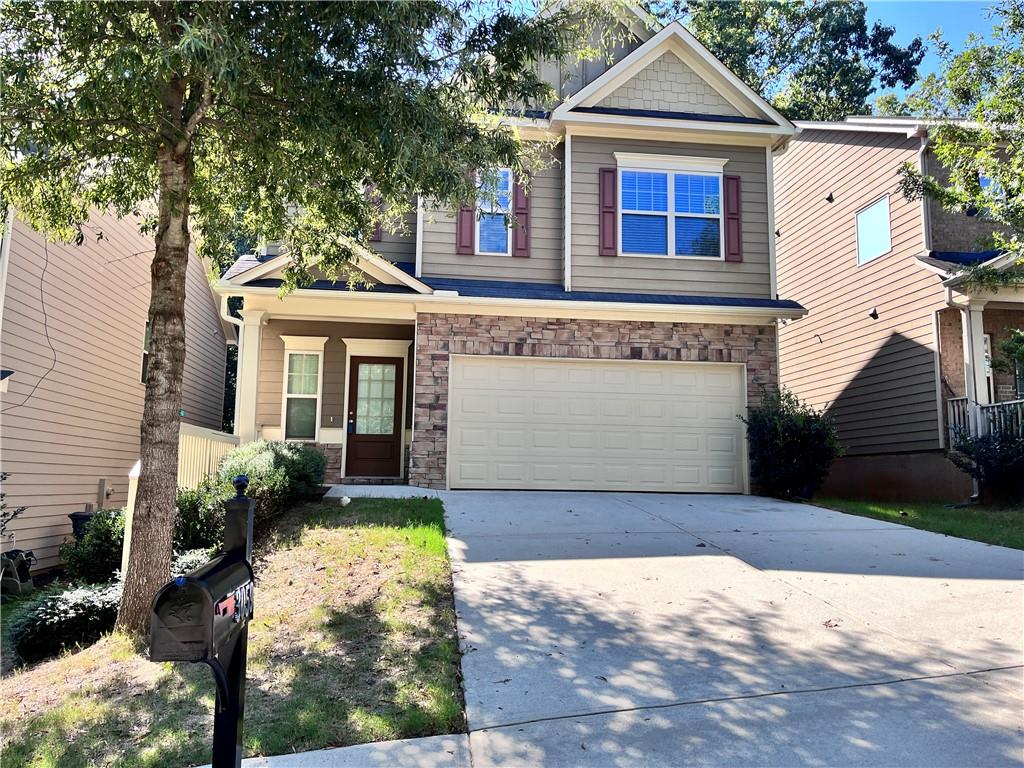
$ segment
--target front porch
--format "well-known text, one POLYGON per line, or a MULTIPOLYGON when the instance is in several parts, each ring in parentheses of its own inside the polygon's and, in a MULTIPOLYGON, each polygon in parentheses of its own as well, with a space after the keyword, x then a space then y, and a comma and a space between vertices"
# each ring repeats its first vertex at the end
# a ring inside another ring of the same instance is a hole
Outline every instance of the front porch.
POLYGON ((345 318, 312 319, 260 309, 241 310, 243 319, 238 382, 237 432, 242 443, 258 439, 312 442, 322 449, 328 459, 325 482, 406 482, 412 425, 413 356, 414 322, 410 320, 360 320, 345 318))
POLYGON ((1015 434, 1024 434, 1024 366, 1005 360, 999 349, 1012 329, 1024 328, 1024 299, 1019 291, 1012 289, 984 298, 966 296, 938 314, 940 345, 941 391, 949 446, 954 446, 958 434, 965 433, 977 436, 997 432, 1015 434))

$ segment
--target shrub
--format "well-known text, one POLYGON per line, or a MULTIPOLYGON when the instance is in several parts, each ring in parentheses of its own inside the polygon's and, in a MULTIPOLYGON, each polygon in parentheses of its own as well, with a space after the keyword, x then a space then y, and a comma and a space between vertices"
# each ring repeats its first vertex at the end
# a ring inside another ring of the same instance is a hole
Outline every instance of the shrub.
POLYGON ((215 555, 217 550, 213 548, 199 548, 182 552, 174 557, 171 567, 171 576, 172 578, 186 574, 205 564, 215 555))
POLYGON ((317 495, 324 479, 326 468, 326 459, 324 453, 319 449, 309 444, 291 443, 274 443, 275 449, 285 462, 286 473, 289 479, 292 494, 294 499, 307 499, 317 495))
POLYGON ((245 475, 250 479, 247 495, 257 502, 256 516, 258 521, 265 521, 279 514, 290 504, 313 495, 322 483, 325 470, 325 460, 322 452, 313 446, 292 443, 256 441, 242 446, 228 453, 221 462, 219 477, 222 482, 228 483, 238 475, 245 475))
POLYGON ((26 662, 36 662, 58 654, 64 650, 93 643, 114 627, 122 588, 120 581, 101 585, 80 585, 61 592, 40 594, 37 598, 30 598, 33 602, 18 613, 10 627, 10 639, 19 657, 26 662))
POLYGON ((747 426, 750 451, 752 480, 762 494, 787 499, 799 496, 809 498, 825 479, 835 458, 843 454, 832 418, 800 401, 795 394, 783 388, 766 391, 760 405, 749 409, 748 418, 742 419, 747 426))
POLYGON ((233 495, 231 487, 214 478, 205 478, 195 489, 179 489, 176 498, 177 513, 173 541, 175 551, 180 551, 221 546, 223 542, 225 509, 224 501, 233 495))
POLYGON ((954 440, 955 451, 949 454, 951 461, 978 481, 984 494, 996 503, 1014 503, 1024 498, 1024 446, 1024 435, 1012 435, 1001 431, 975 438, 962 431, 954 440))
POLYGON ((61 545, 59 554, 65 565, 67 574, 72 580, 89 584, 97 584, 109 582, 113 579, 116 571, 120 568, 124 535, 124 509, 100 509, 87 524, 82 539, 70 539, 61 545))

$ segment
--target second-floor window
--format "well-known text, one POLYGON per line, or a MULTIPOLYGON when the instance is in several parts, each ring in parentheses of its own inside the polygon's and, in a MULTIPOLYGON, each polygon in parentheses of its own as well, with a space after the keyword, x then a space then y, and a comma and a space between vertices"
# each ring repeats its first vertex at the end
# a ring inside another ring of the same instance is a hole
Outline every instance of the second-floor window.
POLYGON ((718 174, 664 170, 650 170, 619 167, 620 252, 624 255, 662 256, 721 259, 723 254, 722 199, 722 175, 718 174))
POLYGON ((857 212, 856 217, 857 255, 858 264, 864 264, 887 253, 892 249, 889 199, 888 194, 857 212))
POLYGON ((511 251, 511 240, 508 223, 511 212, 512 180, 511 169, 504 168, 497 171, 495 176, 488 175, 479 185, 478 206, 479 210, 476 222, 476 253, 482 255, 509 255, 511 251))

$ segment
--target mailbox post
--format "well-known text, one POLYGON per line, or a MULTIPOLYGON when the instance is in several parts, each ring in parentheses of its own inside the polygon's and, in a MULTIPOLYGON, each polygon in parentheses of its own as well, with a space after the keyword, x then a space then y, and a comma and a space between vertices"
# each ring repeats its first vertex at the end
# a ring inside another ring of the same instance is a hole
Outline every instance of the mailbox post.
POLYGON ((156 595, 152 607, 150 654, 151 660, 202 662, 211 667, 216 683, 216 698, 212 762, 213 768, 239 767, 241 762, 248 624, 253 614, 253 574, 251 560, 254 502, 244 495, 249 481, 244 475, 233 480, 237 495, 226 503, 224 551, 205 565, 166 584, 156 595))

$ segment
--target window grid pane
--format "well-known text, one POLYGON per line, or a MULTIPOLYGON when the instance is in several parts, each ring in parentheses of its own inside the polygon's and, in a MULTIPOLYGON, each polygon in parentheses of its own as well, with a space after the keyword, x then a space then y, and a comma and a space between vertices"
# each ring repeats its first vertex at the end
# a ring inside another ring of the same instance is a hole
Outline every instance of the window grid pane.
POLYGON ((706 176, 690 174, 674 174, 674 204, 676 213, 720 214, 720 178, 716 176, 706 176))
POLYGON ((862 264, 886 253, 891 250, 891 237, 889 204, 888 197, 884 197, 856 215, 857 233, 858 263, 862 264))
POLYGON ((287 395, 316 395, 318 387, 319 356, 314 354, 290 354, 288 358, 287 395))
POLYGON ((490 212, 501 212, 508 213, 511 209, 511 172, 507 169, 503 169, 498 172, 497 182, 486 180, 482 180, 480 184, 479 207, 481 211, 490 212))
POLYGON ((482 213, 479 222, 479 251, 490 253, 506 253, 508 249, 508 231, 505 218, 501 213, 482 213))
POLYGON ((679 216, 675 218, 675 254, 688 256, 718 258, 720 254, 721 235, 720 230, 720 221, 716 218, 698 218, 679 216))
POLYGON ((316 422, 317 400, 313 398, 295 398, 289 397, 286 402, 285 439, 310 440, 315 438, 316 432, 316 422))
POLYGON ((623 210, 659 212, 668 212, 668 174, 639 171, 622 171, 621 176, 621 206, 623 210))
POLYGON ((394 427, 396 383, 396 366, 392 364, 359 364, 357 377, 356 434, 392 434, 394 427))
POLYGON ((626 253, 632 253, 662 255, 667 254, 667 219, 663 216, 659 216, 631 214, 622 214, 622 250, 626 253))

